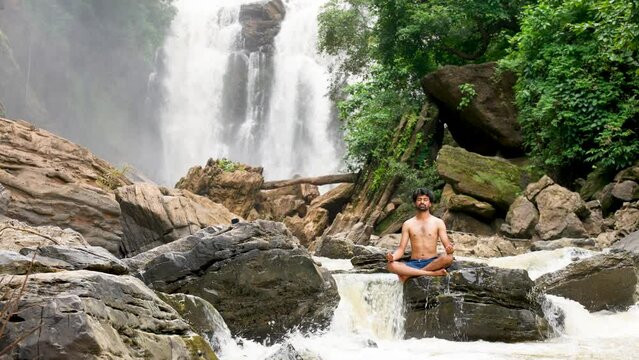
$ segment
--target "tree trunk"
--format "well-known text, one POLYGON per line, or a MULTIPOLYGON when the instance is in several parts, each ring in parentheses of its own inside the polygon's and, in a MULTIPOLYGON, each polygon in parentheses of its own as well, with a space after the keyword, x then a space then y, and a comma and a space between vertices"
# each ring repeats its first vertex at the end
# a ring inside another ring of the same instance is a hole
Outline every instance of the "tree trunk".
POLYGON ((301 184, 325 185, 329 184, 340 183, 355 183, 358 174, 352 173, 347 174, 339 174, 327 175, 315 177, 297 178, 293 179, 264 182, 261 189, 266 190, 278 188, 292 185, 301 184))

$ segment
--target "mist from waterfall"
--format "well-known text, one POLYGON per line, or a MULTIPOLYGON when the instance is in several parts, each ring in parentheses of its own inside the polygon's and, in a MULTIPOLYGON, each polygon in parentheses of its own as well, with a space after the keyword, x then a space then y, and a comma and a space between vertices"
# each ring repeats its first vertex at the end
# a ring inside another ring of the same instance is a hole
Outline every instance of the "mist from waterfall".
POLYGON ((317 15, 324 0, 285 0, 286 14, 272 48, 261 48, 251 51, 243 48, 239 17, 242 4, 255 3, 255 0, 218 0, 214 1, 178 0, 174 3, 178 11, 164 46, 162 91, 161 132, 163 148, 163 182, 171 184, 184 175, 190 167, 204 164, 208 158, 226 158, 251 165, 264 167, 264 176, 268 179, 288 178, 294 175, 311 176, 323 175, 337 171, 340 165, 340 141, 335 123, 334 106, 327 96, 329 77, 327 69, 330 60, 317 55, 317 15))

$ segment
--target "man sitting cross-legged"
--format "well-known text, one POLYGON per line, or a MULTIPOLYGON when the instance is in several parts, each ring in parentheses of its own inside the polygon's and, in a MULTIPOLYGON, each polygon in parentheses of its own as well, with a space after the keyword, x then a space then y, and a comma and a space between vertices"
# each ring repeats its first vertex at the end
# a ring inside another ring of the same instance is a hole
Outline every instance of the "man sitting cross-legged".
POLYGON ((387 253, 386 257, 388 261, 387 269, 391 272, 397 274, 403 283, 410 277, 426 275, 433 276, 442 276, 446 274, 445 268, 451 265, 454 259, 452 255, 454 251, 454 246, 448 239, 444 222, 429 212, 433 195, 429 189, 419 188, 412 194, 416 209, 416 215, 403 223, 400 243, 398 249, 392 253, 387 253), (406 262, 397 261, 403 256, 409 239, 411 243, 411 259, 406 262), (438 239, 442 242, 447 254, 438 255, 436 249, 438 239))

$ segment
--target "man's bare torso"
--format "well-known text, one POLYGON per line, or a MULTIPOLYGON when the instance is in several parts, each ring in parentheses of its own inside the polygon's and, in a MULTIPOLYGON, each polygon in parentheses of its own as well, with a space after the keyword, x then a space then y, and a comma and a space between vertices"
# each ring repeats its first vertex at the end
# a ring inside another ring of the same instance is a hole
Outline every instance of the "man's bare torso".
POLYGON ((421 220, 414 217, 406 221, 406 225, 408 226, 409 236, 411 247, 411 259, 425 259, 437 256, 437 245, 439 226, 439 219, 433 216, 429 216, 427 219, 421 220))

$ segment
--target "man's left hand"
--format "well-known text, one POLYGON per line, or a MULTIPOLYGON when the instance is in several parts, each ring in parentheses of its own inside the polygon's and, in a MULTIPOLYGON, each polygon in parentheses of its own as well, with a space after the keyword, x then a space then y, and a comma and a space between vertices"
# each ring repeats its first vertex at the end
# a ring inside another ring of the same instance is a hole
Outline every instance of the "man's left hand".
POLYGON ((451 243, 450 243, 446 245, 445 248, 447 254, 452 254, 454 251, 454 245, 451 243))

